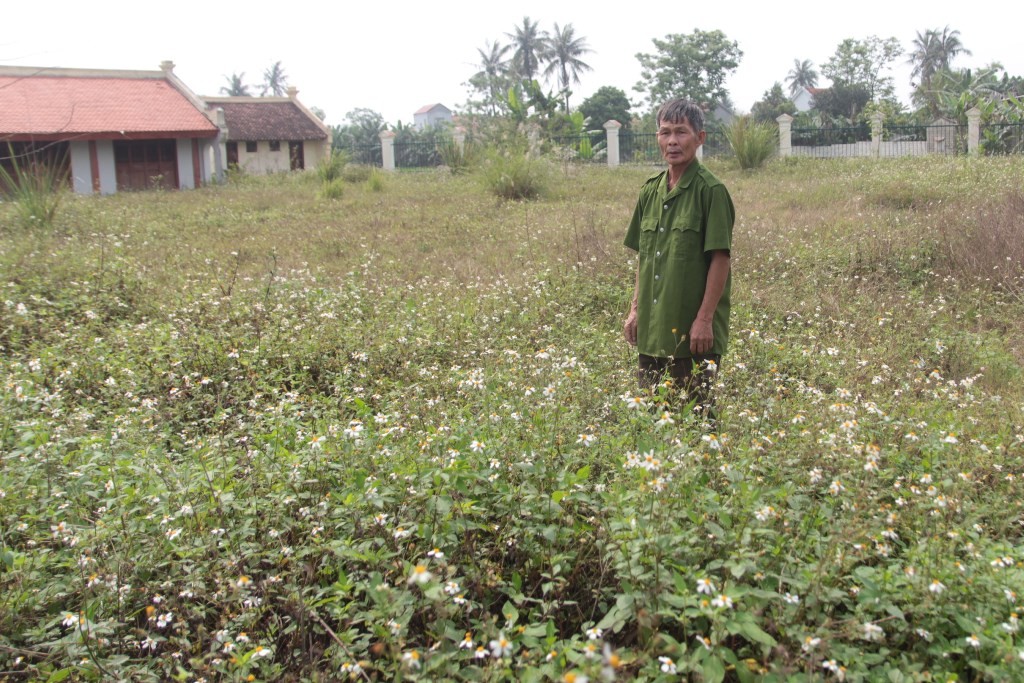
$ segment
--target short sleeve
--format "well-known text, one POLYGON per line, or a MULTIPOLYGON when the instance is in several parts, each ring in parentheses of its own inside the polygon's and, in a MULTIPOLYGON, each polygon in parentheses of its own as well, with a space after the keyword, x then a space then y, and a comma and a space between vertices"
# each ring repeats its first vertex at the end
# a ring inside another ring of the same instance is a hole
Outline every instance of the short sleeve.
POLYGON ((632 218, 629 224, 624 242, 625 246, 634 251, 639 251, 640 245, 640 241, 641 225, 643 213, 643 192, 637 201, 632 218))
POLYGON ((730 251, 733 227, 735 220, 735 209, 730 195, 724 184, 716 183, 708 188, 708 198, 706 214, 707 218, 704 245, 704 252, 722 250, 730 251))

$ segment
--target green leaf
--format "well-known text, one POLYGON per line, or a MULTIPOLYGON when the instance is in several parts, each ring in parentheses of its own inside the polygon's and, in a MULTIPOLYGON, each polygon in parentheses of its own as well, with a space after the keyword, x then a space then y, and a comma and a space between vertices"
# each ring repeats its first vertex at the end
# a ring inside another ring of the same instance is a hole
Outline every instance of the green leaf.
POLYGON ((752 621, 748 621, 743 623, 740 627, 740 633, 752 641, 771 647, 775 646, 777 642, 773 637, 763 630, 752 621))
POLYGON ((899 609, 896 605, 890 603, 886 605, 885 610, 890 615, 905 621, 905 616, 903 611, 899 609))
POLYGON ((705 683, 720 683, 724 680, 725 674, 725 667, 722 661, 717 656, 713 656, 706 659, 703 665, 703 676, 705 683))
POLYGON ((70 668, 65 668, 56 671, 51 674, 47 679, 47 683, 56 683, 64 680, 69 677, 73 670, 70 668))
POLYGON ((559 503, 568 495, 567 491, 560 490, 552 492, 552 499, 554 503, 559 503))
POLYGON ((506 620, 509 627, 515 625, 519 618, 519 613, 515 606, 509 600, 502 606, 502 613, 506 620))

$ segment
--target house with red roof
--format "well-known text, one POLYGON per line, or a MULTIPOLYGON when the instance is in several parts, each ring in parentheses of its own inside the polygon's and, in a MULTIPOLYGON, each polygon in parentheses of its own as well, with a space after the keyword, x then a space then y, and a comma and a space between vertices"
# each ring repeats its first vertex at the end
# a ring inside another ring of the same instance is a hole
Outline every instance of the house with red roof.
POLYGON ((12 169, 11 152, 20 159, 60 159, 68 165, 69 180, 75 192, 110 194, 118 191, 154 188, 181 189, 198 187, 221 174, 223 157, 218 145, 222 131, 207 113, 204 103, 173 74, 174 63, 163 61, 159 71, 95 70, 0 66, 0 162, 12 169))
POLYGON ((414 113, 414 126, 419 130, 445 123, 451 123, 453 119, 452 111, 444 105, 439 103, 424 105, 414 113))
POLYGON ((321 120, 298 100, 296 87, 288 87, 287 97, 201 97, 213 119, 220 122, 226 133, 220 142, 225 163, 251 173, 261 174, 313 168, 321 159, 330 154, 332 139, 331 131, 321 120))

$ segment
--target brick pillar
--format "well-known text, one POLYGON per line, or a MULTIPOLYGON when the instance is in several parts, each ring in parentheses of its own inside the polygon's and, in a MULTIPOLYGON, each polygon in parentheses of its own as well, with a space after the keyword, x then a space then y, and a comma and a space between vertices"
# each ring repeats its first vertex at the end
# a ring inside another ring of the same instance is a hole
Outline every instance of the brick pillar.
POLYGON ((779 129, 779 155, 782 157, 792 156, 792 123, 794 118, 787 114, 783 114, 776 118, 779 129))
POLYGON ((394 132, 385 130, 380 133, 379 137, 382 147, 382 155, 383 169, 387 171, 394 171, 396 167, 395 161, 394 140, 396 136, 394 132))
POLYGON ((609 168, 616 168, 620 163, 620 157, 619 134, 622 124, 614 120, 609 120, 602 125, 606 131, 606 152, 607 164, 609 168))

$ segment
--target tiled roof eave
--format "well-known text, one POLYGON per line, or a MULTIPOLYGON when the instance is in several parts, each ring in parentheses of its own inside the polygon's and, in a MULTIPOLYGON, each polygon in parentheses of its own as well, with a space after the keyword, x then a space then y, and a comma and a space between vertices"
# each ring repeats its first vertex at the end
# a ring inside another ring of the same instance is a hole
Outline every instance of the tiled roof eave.
POLYGON ((32 132, 0 133, 0 142, 7 141, 78 141, 101 140, 142 140, 165 139, 214 139, 219 132, 215 130, 168 131, 164 130, 156 131, 108 131, 74 132, 70 131, 54 132, 32 132))
POLYGON ((236 142, 256 142, 274 140, 285 142, 302 141, 321 141, 329 139, 326 134, 315 135, 285 136, 273 136, 265 135, 243 134, 236 136, 229 131, 227 137, 227 141, 236 142))

